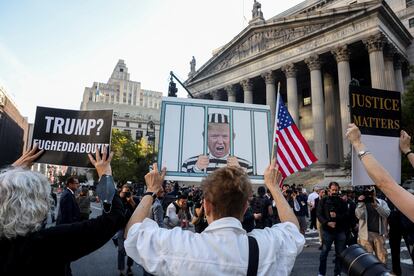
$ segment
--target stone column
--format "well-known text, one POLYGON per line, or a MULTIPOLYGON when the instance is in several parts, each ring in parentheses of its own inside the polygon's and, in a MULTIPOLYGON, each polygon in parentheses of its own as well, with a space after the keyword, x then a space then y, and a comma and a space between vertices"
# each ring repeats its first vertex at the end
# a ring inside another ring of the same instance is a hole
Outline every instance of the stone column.
POLYGON ((235 85, 228 85, 230 86, 226 86, 225 89, 227 93, 228 97, 228 102, 236 102, 236 89, 235 85))
POLYGON ((384 60, 383 50, 386 40, 382 33, 378 33, 369 37, 364 41, 363 41, 367 48, 369 54, 370 66, 371 80, 372 88, 382 89, 386 89, 385 75, 384 73, 385 69, 384 60))
POLYGON ((326 164, 327 155, 326 152, 325 122, 325 109, 324 105, 323 92, 321 70, 321 63, 319 58, 317 55, 313 55, 306 59, 305 58, 305 62, 308 66, 310 71, 311 81, 311 89, 312 111, 313 124, 314 136, 314 152, 318 159, 318 163, 322 165, 326 164))
POLYGON ((265 80, 266 88, 266 104, 270 106, 271 116, 271 126, 273 129, 275 117, 276 101, 276 96, 275 77, 274 72, 270 71, 266 72, 267 73, 262 74, 262 78, 265 80))
POLYGON ((349 84, 351 80, 351 74, 349 60, 350 54, 346 44, 333 50, 332 52, 337 62, 339 89, 340 109, 342 142, 343 152, 343 156, 340 155, 341 159, 340 161, 343 162, 343 158, 347 156, 350 152, 350 144, 345 136, 347 127, 350 122, 349 96, 349 84))
POLYGON ((386 89, 388 90, 395 91, 397 90, 395 77, 394 66, 394 56, 396 52, 396 50, 394 46, 390 44, 387 44, 385 48, 384 53, 384 57, 385 75, 386 89))
POLYGON ((248 103, 252 104, 253 102, 253 83, 251 79, 244 79, 246 80, 242 80, 240 83, 243 89, 244 97, 244 103, 248 103))
POLYGON ((212 98, 214 100, 220 101, 221 99, 221 91, 216 90, 216 91, 211 92, 212 98))
POLYGON ((395 58, 394 69, 396 85, 396 91, 399 91, 400 93, 404 93, 404 84, 402 72, 402 60, 401 56, 397 55, 396 60, 395 58))
POLYGON ((297 126, 299 127, 299 105, 297 87, 297 78, 296 80, 297 69, 293 63, 286 65, 282 67, 282 70, 285 74, 287 81, 287 92, 288 110, 297 126))
POLYGON ((334 81, 333 76, 329 73, 325 72, 323 76, 324 89, 325 95, 325 100, 326 122, 326 134, 328 149, 327 160, 328 164, 333 165, 337 165, 339 162, 339 152, 338 137, 336 137, 336 118, 335 114, 336 112, 336 108, 334 96, 335 91, 334 90, 334 81))

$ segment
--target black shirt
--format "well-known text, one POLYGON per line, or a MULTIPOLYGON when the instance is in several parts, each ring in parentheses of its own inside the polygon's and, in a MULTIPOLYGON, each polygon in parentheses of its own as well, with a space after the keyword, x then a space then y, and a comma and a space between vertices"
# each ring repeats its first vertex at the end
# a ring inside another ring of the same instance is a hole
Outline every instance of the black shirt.
POLYGON ((119 196, 115 195, 111 210, 108 214, 104 214, 94 219, 84 221, 70 224, 64 224, 30 233, 25 236, 19 236, 13 239, 0 238, 0 275, 65 275, 65 264, 76 260, 98 249, 106 243, 120 228, 125 226, 124 212, 122 204, 119 196))
POLYGON ((368 231, 371 232, 379 233, 379 215, 378 213, 372 205, 371 203, 366 203, 367 215, 367 221, 368 231))

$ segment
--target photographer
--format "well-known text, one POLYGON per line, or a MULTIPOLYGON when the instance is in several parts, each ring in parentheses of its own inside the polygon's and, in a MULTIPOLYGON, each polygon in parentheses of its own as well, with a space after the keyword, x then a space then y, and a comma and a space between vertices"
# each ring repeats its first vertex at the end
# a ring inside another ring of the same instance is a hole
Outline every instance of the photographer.
MULTIPOLYGON (((322 249, 320 257, 319 275, 326 275, 326 263, 329 252, 333 243, 335 243, 335 252, 337 256, 346 248, 346 237, 347 205, 339 196, 339 184, 336 182, 331 182, 328 186, 328 197, 323 197, 318 204, 317 211, 317 217, 322 225, 322 249)), ((335 258, 335 264, 334 275, 341 275, 341 264, 339 258, 335 258)))
MULTIPOLYGON (((139 203, 139 199, 131 194, 131 186, 128 184, 124 184, 121 189, 119 195, 123 204, 125 211, 125 216, 127 220, 131 217, 135 209, 139 203)), ((124 246, 124 228, 118 231, 117 235, 118 243, 117 241, 118 247, 118 270, 120 271, 120 275, 124 275, 123 271, 125 267, 125 260, 126 254, 124 246)), ((127 275, 132 275, 132 271, 131 268, 133 264, 133 260, 129 257, 127 257, 127 272, 126 270, 127 275)))
POLYGON ((178 193, 178 200, 174 201, 167 207, 165 220, 164 225, 168 227, 167 228, 171 229, 177 226, 181 226, 183 228, 187 228, 189 223, 187 222, 191 220, 191 216, 187 203, 188 199, 188 195, 185 193, 178 193))
POLYGON ((359 244, 365 248, 367 252, 372 253, 374 252, 380 261, 386 264, 387 260, 387 252, 385 246, 385 240, 384 235, 387 235, 387 219, 390 213, 390 209, 385 201, 376 197, 375 188, 373 187, 367 187, 362 195, 358 196, 358 204, 355 213, 356 216, 359 220, 359 225, 358 240, 359 244))

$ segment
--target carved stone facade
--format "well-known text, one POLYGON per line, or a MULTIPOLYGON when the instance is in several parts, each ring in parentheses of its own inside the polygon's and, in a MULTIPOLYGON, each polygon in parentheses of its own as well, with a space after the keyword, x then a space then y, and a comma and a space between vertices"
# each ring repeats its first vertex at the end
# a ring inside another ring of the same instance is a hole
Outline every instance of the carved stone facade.
POLYGON ((358 1, 351 3, 347 0, 322 0, 320 1, 306 1, 270 19, 253 22, 196 71, 185 83, 190 90, 196 91, 195 96, 214 95, 215 91, 226 91, 228 101, 268 104, 274 114, 276 86, 278 86, 292 116, 319 159, 318 165, 326 167, 335 167, 341 164, 349 153, 350 146, 344 137, 346 126, 350 122, 349 109, 349 84, 354 78, 363 86, 404 92, 403 78, 408 72, 409 48, 413 38, 409 31, 401 24, 396 23, 396 15, 381 1, 358 1), (331 130, 333 125, 337 130, 331 130))

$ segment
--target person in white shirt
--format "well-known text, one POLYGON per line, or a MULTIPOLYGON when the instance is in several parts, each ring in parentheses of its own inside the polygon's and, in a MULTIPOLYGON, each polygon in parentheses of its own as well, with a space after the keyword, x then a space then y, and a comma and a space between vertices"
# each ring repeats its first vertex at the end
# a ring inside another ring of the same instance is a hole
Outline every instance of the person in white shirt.
POLYGON ((314 186, 313 191, 311 194, 309 194, 307 202, 310 210, 310 224, 309 228, 312 229, 317 229, 316 216, 315 199, 319 197, 319 188, 315 187, 314 186))
MULTIPOLYGON (((140 204, 127 224, 125 232, 127 237, 125 247, 127 254, 139 264, 148 272, 155 275, 246 275, 248 269, 257 264, 257 275, 289 275, 294 264, 297 255, 302 251, 305 241, 304 237, 299 231, 299 224, 295 215, 279 189, 278 184, 281 178, 276 161, 273 160, 264 173, 264 180, 276 203, 281 223, 262 229, 255 229, 247 234, 240 222, 248 206, 248 197, 252 190, 252 186, 247 174, 242 169, 230 166, 216 170, 205 179, 202 184, 204 192, 204 209, 209 226, 201 233, 194 233, 190 231, 184 231, 177 227, 171 230, 158 227, 157 223, 147 218, 148 212, 153 202, 153 198, 150 194, 143 197, 140 204), (248 236, 252 237, 257 241, 258 249, 258 260, 249 267, 249 244, 251 240, 248 236)), ((154 170, 144 177, 149 191, 155 193, 160 189, 165 173, 165 168, 159 173, 155 163, 154 170)))

